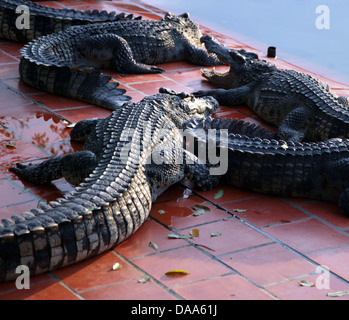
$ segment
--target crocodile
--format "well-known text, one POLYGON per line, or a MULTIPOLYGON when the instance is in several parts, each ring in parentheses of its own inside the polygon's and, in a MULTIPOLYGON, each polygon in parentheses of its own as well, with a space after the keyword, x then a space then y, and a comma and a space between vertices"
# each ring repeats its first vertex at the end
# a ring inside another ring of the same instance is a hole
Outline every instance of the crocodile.
MULTIPOLYGON (((0 38, 12 41, 21 42, 28 42, 38 37, 65 30, 71 26, 105 22, 109 22, 133 18, 132 14, 126 15, 123 13, 117 14, 114 12, 101 11, 95 10, 91 12, 90 10, 84 11, 66 8, 54 8, 37 4, 26 0, 1 0, 0 7, 0 38), (28 19, 29 25, 25 25, 25 19, 28 19)), ((140 16, 134 19, 140 19, 143 17, 140 16)))
POLYGON ((337 203, 344 215, 349 216, 349 139, 334 138, 318 142, 299 142, 276 140, 276 134, 258 126, 254 126, 241 120, 237 121, 207 117, 206 119, 194 119, 186 122, 186 131, 188 135, 193 137, 202 143, 213 143, 221 153, 223 148, 227 148, 228 160, 228 171, 221 177, 221 181, 236 187, 260 193, 288 197, 306 198, 337 203), (227 143, 223 141, 218 133, 222 129, 228 129, 227 143), (216 135, 211 136, 207 135, 210 129, 215 129, 216 135))
POLYGON ((264 120, 278 128, 278 139, 297 142, 302 141, 324 141, 330 138, 349 138, 349 97, 338 96, 324 83, 308 74, 295 71, 281 69, 270 63, 260 59, 256 53, 228 48, 209 35, 200 38, 209 53, 215 53, 222 63, 231 66, 227 73, 219 73, 214 70, 203 70, 202 75, 219 89, 201 90, 192 93, 199 97, 210 95, 216 98, 222 105, 233 105, 245 103, 259 116, 264 120))
POLYGON ((71 139, 84 142, 83 151, 51 158, 37 164, 18 164, 10 169, 22 178, 36 184, 47 184, 54 179, 64 177, 71 183, 79 185, 63 198, 47 203, 39 202, 38 208, 9 219, 2 219, 0 226, 0 282, 12 280, 19 276, 15 271, 17 266, 24 265, 29 268, 31 276, 56 269, 96 255, 120 243, 136 231, 148 217, 152 202, 163 191, 186 176, 202 189, 210 189, 218 183, 219 178, 209 174, 208 166, 202 163, 191 153, 183 148, 182 136, 180 129, 188 119, 206 117, 218 107, 217 101, 211 97, 195 98, 189 94, 177 93, 162 87, 157 95, 147 97, 138 103, 129 102, 103 119, 87 119, 77 123, 71 132, 71 139))
POLYGON ((200 42, 201 32, 198 24, 192 21, 187 13, 178 16, 167 13, 163 19, 157 20, 126 20, 73 26, 63 31, 47 35, 34 40, 25 46, 21 51, 22 56, 19 68, 20 76, 25 83, 40 90, 79 100, 113 110, 132 98, 123 94, 126 90, 117 88, 118 83, 111 81, 111 77, 102 73, 96 69, 111 68, 120 73, 158 73, 164 70, 153 65, 154 64, 183 60, 202 65, 209 66, 221 64, 214 54, 208 54, 200 42))

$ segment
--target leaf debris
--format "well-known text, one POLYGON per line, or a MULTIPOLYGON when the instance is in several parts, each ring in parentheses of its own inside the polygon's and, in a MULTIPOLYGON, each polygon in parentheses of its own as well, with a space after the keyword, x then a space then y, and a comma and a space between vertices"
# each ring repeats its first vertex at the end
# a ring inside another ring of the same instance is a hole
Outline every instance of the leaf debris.
POLYGON ((115 271, 120 270, 122 267, 123 266, 119 263, 115 263, 112 267, 112 270, 115 271))
POLYGON ((215 233, 211 233, 211 237, 217 237, 222 235, 222 233, 221 232, 217 232, 215 233))
POLYGON ((221 189, 217 191, 213 198, 216 200, 222 197, 224 193, 224 191, 225 190, 221 189))
POLYGON ((149 281, 150 279, 150 277, 146 277, 137 281, 139 282, 137 283, 145 283, 149 281))
POLYGON ((246 209, 232 209, 233 212, 245 212, 248 210, 246 209))
POLYGON ((16 148, 16 143, 11 141, 10 141, 6 143, 6 147, 9 148, 16 148))
POLYGON ((192 229, 189 234, 193 237, 199 237, 199 229, 194 228, 196 229, 192 229))
POLYGON ((301 286, 306 287, 314 287, 315 285, 314 283, 306 280, 301 280, 299 282, 298 280, 298 284, 301 286))
POLYGON ((185 239, 192 238, 192 236, 188 235, 190 236, 178 234, 168 234, 168 238, 175 239, 185 239))
POLYGON ((329 293, 327 293, 327 296, 332 297, 338 297, 343 296, 349 294, 349 291, 347 290, 345 291, 340 291, 329 293))
POLYGON ((179 269, 173 269, 175 270, 170 270, 164 273, 167 275, 170 276, 182 275, 186 275, 190 273, 189 272, 185 270, 179 269))
POLYGON ((149 242, 149 247, 153 248, 154 250, 158 250, 158 246, 154 243, 153 242, 149 242))

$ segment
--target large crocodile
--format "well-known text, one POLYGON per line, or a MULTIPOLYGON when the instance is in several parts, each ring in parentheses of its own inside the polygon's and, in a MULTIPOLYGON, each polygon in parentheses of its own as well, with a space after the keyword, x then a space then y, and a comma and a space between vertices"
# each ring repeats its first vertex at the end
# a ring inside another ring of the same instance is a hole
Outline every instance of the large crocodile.
POLYGON ((119 83, 110 81, 111 77, 96 70, 102 68, 111 68, 122 73, 156 73, 164 71, 153 64, 182 60, 206 66, 221 64, 214 54, 208 54, 200 42, 201 32, 198 24, 192 21, 187 13, 177 16, 167 13, 163 19, 157 21, 149 20, 129 20, 73 26, 63 31, 41 37, 28 44, 21 50, 20 75, 24 82, 40 90, 80 100, 89 103, 113 109, 131 98, 124 95, 125 90, 116 88, 119 83))
POLYGON ((194 137, 202 143, 212 143, 219 149, 228 148, 228 170, 221 180, 236 187, 267 194, 272 194, 287 197, 297 197, 336 202, 345 215, 349 216, 349 139, 332 138, 324 142, 311 142, 307 143, 277 140, 274 133, 259 127, 255 127, 241 121, 232 121, 209 117, 205 119, 189 120, 186 124, 186 131, 188 135, 194 137), (209 129, 213 129, 218 132, 222 129, 229 129, 228 142, 220 143, 220 135, 208 136, 209 129))
MULTIPOLYGON (((0 38, 20 42, 27 42, 44 35, 65 30, 71 26, 88 24, 102 22, 110 22, 125 19, 132 19, 133 15, 126 15, 123 13, 117 14, 114 12, 101 11, 95 10, 91 12, 90 10, 84 11, 65 8, 54 8, 36 4, 36 3, 24 0, 1 0, 0 7, 0 38)), ((135 19, 141 19, 140 16, 135 19)))
POLYGON ((209 95, 215 97, 221 104, 230 105, 245 103, 258 115, 266 121, 278 127, 278 138, 286 140, 297 141, 307 140, 312 141, 323 141, 330 138, 340 137, 345 138, 349 137, 349 98, 344 96, 338 96, 330 90, 328 86, 310 75, 292 70, 279 69, 274 65, 258 58, 257 54, 243 50, 236 50, 226 47, 210 36, 206 35, 201 38, 208 52, 213 53, 225 64, 230 65, 230 70, 225 73, 219 73, 214 70, 210 71, 202 70, 202 76, 221 89, 201 90, 193 93, 199 97, 209 95))
POLYGON ((63 176, 70 182, 81 184, 63 198, 46 204, 40 203, 39 208, 10 219, 2 219, 0 226, 0 282, 14 279, 18 276, 15 272, 17 266, 24 265, 29 267, 31 276, 68 265, 95 255, 102 252, 126 239, 138 229, 148 216, 152 201, 169 186, 187 176, 203 189, 212 188, 218 182, 218 178, 209 174, 208 166, 201 164, 193 154, 183 148, 180 129, 186 120, 197 117, 206 117, 218 107, 217 101, 210 97, 197 99, 190 95, 178 94, 162 88, 160 94, 144 98, 140 103, 129 102, 104 119, 84 120, 78 123, 71 133, 72 139, 80 141, 88 134, 83 151, 52 158, 39 164, 19 165, 11 170, 31 182, 44 184, 63 176))

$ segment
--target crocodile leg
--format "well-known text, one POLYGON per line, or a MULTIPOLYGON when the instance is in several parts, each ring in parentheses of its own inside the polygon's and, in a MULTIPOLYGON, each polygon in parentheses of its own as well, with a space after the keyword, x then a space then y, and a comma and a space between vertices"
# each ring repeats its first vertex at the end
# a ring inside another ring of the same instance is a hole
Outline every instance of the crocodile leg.
POLYGON ((215 66, 220 65, 222 64, 215 54, 209 53, 205 50, 199 47, 193 46, 195 45, 188 44, 187 47, 187 52, 186 59, 187 61, 198 65, 209 66, 215 66))
POLYGON ((81 142, 86 142, 90 134, 95 128, 98 122, 102 120, 103 119, 97 118, 89 118, 91 119, 87 119, 79 121, 74 127, 71 132, 70 135, 72 141, 81 142))
POLYGON ((37 184, 48 184, 53 180, 63 177, 70 183, 77 185, 83 181, 93 170, 97 165, 96 157, 94 153, 86 150, 87 151, 81 151, 71 154, 51 158, 38 164, 33 164, 25 165, 18 163, 16 167, 9 168, 9 170, 15 173, 19 176, 28 181, 37 184))
POLYGON ((308 127, 312 120, 313 115, 310 109, 305 107, 298 107, 290 112, 283 120, 280 124, 277 135, 279 139, 290 141, 298 142, 303 140, 307 133, 308 127))
POLYGON ((194 92, 193 91, 193 95, 197 97, 210 96, 214 97, 220 104, 225 105, 234 105, 242 103, 246 103, 248 98, 248 95, 250 95, 252 91, 250 86, 246 85, 247 86, 242 86, 237 88, 231 89, 219 89, 201 90, 194 92))
POLYGON ((190 180, 194 182, 196 186, 203 190, 210 190, 216 186, 219 182, 221 177, 217 175, 212 175, 209 166, 203 163, 192 153, 181 147, 174 146, 172 147, 168 147, 161 143, 153 152, 151 157, 152 159, 152 163, 147 165, 147 174, 153 186, 153 188, 160 191, 155 195, 155 198, 170 186, 186 177, 190 180), (163 186, 160 190, 158 185, 163 186))
POLYGON ((78 46, 78 50, 82 57, 90 61, 100 63, 99 67, 103 67, 103 64, 109 61, 115 67, 118 72, 134 74, 141 73, 141 74, 148 73, 162 73, 164 70, 155 66, 138 63, 134 58, 131 48, 125 39, 115 34, 108 33, 93 36, 83 39, 78 46))

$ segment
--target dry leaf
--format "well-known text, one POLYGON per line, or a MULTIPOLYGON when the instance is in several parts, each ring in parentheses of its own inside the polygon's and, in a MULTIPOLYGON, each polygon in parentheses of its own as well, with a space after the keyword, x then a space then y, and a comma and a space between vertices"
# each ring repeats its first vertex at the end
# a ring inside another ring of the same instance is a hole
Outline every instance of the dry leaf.
POLYGON ((224 191, 225 190, 221 189, 217 191, 213 198, 216 199, 218 199, 222 197, 224 193, 224 191))
POLYGON ((218 232, 216 233, 211 233, 211 237, 215 237, 223 235, 220 233, 222 232, 218 232))
POLYGON ((19 194, 24 194, 29 192, 30 191, 30 187, 27 187, 23 189, 19 194))
POLYGON ((343 296, 349 294, 349 291, 336 291, 338 292, 327 293, 327 296, 332 297, 338 297, 343 296))
POLYGON ((145 283, 149 281, 150 279, 150 277, 146 277, 137 281, 139 282, 137 283, 145 283))
POLYGON ((248 210, 244 209, 234 209, 231 211, 236 212, 245 212, 248 210))
POLYGON ((6 145, 7 148, 16 148, 16 143, 14 142, 7 142, 6 145))
POLYGON ((192 238, 192 236, 183 235, 177 234, 179 235, 175 234, 170 234, 169 233, 168 238, 177 239, 185 239, 192 238))
POLYGON ((177 269, 173 270, 171 270, 166 272, 165 274, 169 276, 184 275, 190 274, 189 273, 189 272, 185 270, 177 269))
POLYGON ((116 271, 122 268, 122 265, 120 263, 116 263, 112 266, 112 270, 115 271, 116 271))
POLYGON ((154 250, 158 250, 158 247, 155 243, 151 242, 149 243, 149 247, 153 248, 154 250))
POLYGON ((199 229, 193 229, 190 231, 190 235, 193 237, 199 237, 199 229))
POLYGON ((193 207, 195 210, 200 209, 202 209, 206 211, 209 211, 212 210, 208 207, 203 205, 196 204, 198 205, 194 205, 193 207))
POLYGON ((196 210, 193 214, 193 216, 198 216, 203 214, 207 211, 210 211, 210 208, 206 206, 198 204, 193 206, 193 209, 196 210))
POLYGON ((312 287, 316 285, 312 282, 305 280, 301 280, 299 282, 298 280, 298 284, 301 286, 306 287, 312 287))
POLYGON ((194 216, 198 216, 203 215, 206 211, 203 209, 199 209, 195 211, 192 215, 194 216))

